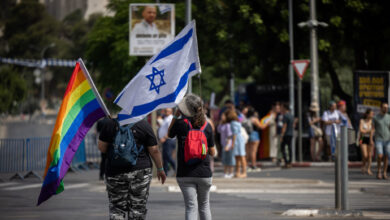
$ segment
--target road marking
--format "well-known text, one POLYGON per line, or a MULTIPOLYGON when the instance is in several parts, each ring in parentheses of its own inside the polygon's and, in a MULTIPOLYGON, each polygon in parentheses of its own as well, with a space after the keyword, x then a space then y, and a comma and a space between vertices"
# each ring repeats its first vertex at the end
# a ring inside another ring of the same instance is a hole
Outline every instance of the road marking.
MULTIPOLYGON (((218 193, 253 193, 272 194, 334 194, 334 190, 330 189, 219 189, 215 191, 218 193)), ((360 194, 363 193, 359 190, 349 190, 349 194, 360 194)))
MULTIPOLYGON (((17 186, 3 188, 3 190, 10 191, 14 191, 27 189, 38 188, 39 188, 43 185, 40 183, 36 183, 38 184, 32 184, 17 186)), ((75 189, 88 187, 91 184, 87 183, 78 183, 80 184, 75 184, 65 185, 65 189, 75 189)))
POLYGON ((79 184, 73 184, 66 186, 64 186, 65 190, 68 189, 73 189, 82 188, 86 187, 90 185, 89 183, 81 183, 79 184))
POLYGON ((3 190, 10 191, 20 190, 27 189, 38 188, 42 186, 42 184, 40 183, 38 184, 32 184, 19 186, 11 187, 4 188, 3 190))
POLYGON ((5 187, 13 185, 17 185, 21 183, 15 182, 8 182, 6 183, 0 183, 0 187, 5 187))

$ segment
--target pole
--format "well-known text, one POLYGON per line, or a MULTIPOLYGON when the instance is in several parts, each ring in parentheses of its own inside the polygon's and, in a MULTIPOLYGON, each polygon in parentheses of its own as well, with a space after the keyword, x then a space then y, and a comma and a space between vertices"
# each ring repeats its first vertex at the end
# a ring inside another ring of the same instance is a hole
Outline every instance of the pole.
MULTIPOLYGON (((186 24, 189 24, 190 23, 192 18, 191 17, 191 0, 186 0, 186 14, 185 16, 186 20, 186 24)), ((192 78, 190 77, 188 81, 188 93, 192 93, 192 78)))
MULTIPOLYGON (((289 36, 290 56, 290 61, 291 61, 294 60, 294 53, 293 34, 293 4, 292 0, 289 0, 289 36)), ((294 107, 294 75, 292 63, 290 62, 289 67, 289 97, 290 109, 291 113, 294 117, 295 114, 294 107)))
MULTIPOLYGON (((294 116, 295 114, 295 109, 294 88, 294 72, 293 67, 291 61, 294 60, 294 54, 293 25, 293 0, 289 0, 288 4, 289 6, 289 39, 290 53, 289 74, 289 102, 291 114, 294 116)), ((295 162, 295 155, 296 150, 295 139, 296 136, 294 131, 293 136, 293 137, 290 144, 291 144, 292 148, 292 162, 295 162)))
POLYGON ((337 125, 332 125, 332 136, 335 135, 336 137, 336 142, 335 161, 335 208, 339 210, 341 209, 341 159, 340 154, 341 144, 340 135, 336 136, 335 127, 337 125))
POLYGON ((299 162, 302 162, 303 160, 302 143, 302 79, 298 79, 298 146, 299 158, 299 162))
MULTIPOLYGON (((311 46, 310 44, 311 58, 311 83, 312 81, 311 88, 311 103, 316 103, 319 107, 319 103, 318 74, 318 59, 317 38, 317 32, 316 34, 317 26, 315 25, 310 25, 311 32, 310 35, 310 40, 311 46)), ((312 23, 317 22, 316 17, 316 7, 315 0, 310 0, 310 20, 312 23)))
POLYGON ((348 195, 348 130, 347 125, 342 125, 341 128, 341 136, 340 155, 340 159, 341 163, 340 165, 341 171, 340 169, 341 181, 341 210, 348 210, 349 208, 348 195))

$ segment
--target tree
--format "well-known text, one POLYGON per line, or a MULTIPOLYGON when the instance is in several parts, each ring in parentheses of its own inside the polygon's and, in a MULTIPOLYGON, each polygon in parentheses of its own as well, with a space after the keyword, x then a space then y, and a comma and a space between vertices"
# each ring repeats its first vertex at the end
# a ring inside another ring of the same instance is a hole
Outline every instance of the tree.
POLYGON ((10 113, 21 104, 20 102, 25 98, 27 87, 26 83, 19 75, 15 70, 9 67, 2 67, 0 70, 0 107, 0 112, 10 113))

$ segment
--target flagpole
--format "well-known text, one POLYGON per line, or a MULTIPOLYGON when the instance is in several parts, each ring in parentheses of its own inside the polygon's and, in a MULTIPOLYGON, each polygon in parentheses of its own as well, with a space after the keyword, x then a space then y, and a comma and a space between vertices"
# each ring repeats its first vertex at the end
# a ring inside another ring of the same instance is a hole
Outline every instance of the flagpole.
POLYGON ((111 117, 111 116, 108 110, 97 89, 94 83, 93 82, 92 78, 91 78, 89 73, 82 59, 80 57, 77 62, 81 63, 80 64, 81 69, 82 67, 83 72, 92 88, 92 90, 97 98, 97 100, 102 108, 103 108, 103 110, 106 115, 111 117))
MULTIPOLYGON (((191 0, 186 0, 186 17, 185 15, 186 21, 186 25, 188 25, 191 21, 191 13, 192 5, 191 0)), ((192 93, 192 77, 189 77, 188 82, 188 93, 192 93)))

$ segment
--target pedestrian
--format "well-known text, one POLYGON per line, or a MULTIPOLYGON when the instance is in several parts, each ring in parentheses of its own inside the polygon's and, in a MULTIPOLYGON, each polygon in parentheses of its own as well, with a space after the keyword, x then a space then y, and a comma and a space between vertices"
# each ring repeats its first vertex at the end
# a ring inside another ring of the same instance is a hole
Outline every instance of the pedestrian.
MULTIPOLYGON (((348 129, 353 129, 353 127, 350 119, 348 115, 347 110, 346 101, 342 100, 340 100, 337 104, 338 110, 341 116, 342 117, 347 121, 347 125, 348 129)), ((338 125, 341 126, 341 124, 338 125)))
POLYGON ((172 138, 176 137, 178 140, 178 147, 177 160, 178 162, 176 178, 178 184, 183 194, 185 206, 185 220, 197 220, 199 215, 200 220, 212 220, 209 200, 210 194, 210 189, 212 185, 212 172, 210 166, 210 157, 215 155, 214 139, 211 125, 206 120, 204 112, 202 98, 192 94, 187 94, 179 104, 169 128, 169 137, 172 138), (201 134, 202 140, 206 139, 207 145, 203 140, 202 143, 202 153, 205 157, 195 163, 185 162, 189 154, 189 146, 193 148, 196 143, 199 143, 199 139, 186 139, 190 134, 193 138, 197 133, 199 136, 199 132, 203 132, 201 134), (179 119, 180 115, 183 117, 179 119))
POLYGON ((374 119, 375 145, 377 156, 377 179, 388 179, 387 174, 388 163, 390 152, 390 116, 388 113, 388 103, 384 102, 381 105, 380 113, 375 116, 374 119), (382 161, 383 163, 383 174, 382 171, 382 161))
POLYGON ((270 113, 271 116, 268 127, 269 127, 270 150, 270 157, 273 163, 277 163, 278 157, 279 146, 278 145, 277 123, 277 117, 280 112, 280 103, 278 102, 276 102, 272 104, 272 105, 270 113))
POLYGON ((230 123, 227 123, 226 119, 226 115, 224 112, 221 116, 221 121, 219 125, 218 126, 218 131, 220 134, 220 141, 222 148, 222 162, 224 166, 224 178, 231 178, 234 176, 233 171, 233 169, 235 165, 235 159, 232 147, 232 133, 230 125, 230 123))
POLYGON ((289 105, 285 102, 282 106, 281 110, 283 114, 283 127, 281 133, 281 149, 285 163, 285 168, 291 168, 292 152, 291 143, 293 135, 294 127, 294 119, 291 113, 290 112, 289 105), (288 149, 288 158, 287 156, 286 149, 286 145, 288 149))
POLYGON ((372 149, 374 145, 373 136, 374 132, 373 123, 374 111, 373 113, 372 109, 368 108, 365 113, 359 124, 359 145, 361 150, 362 158, 362 165, 361 170, 363 174, 367 173, 368 175, 372 175, 371 167, 372 149))
POLYGON ((230 109, 226 111, 226 121, 231 124, 230 125, 232 132, 232 146, 235 157, 236 162, 235 173, 235 177, 238 178, 245 178, 247 177, 246 170, 247 164, 246 159, 245 144, 244 139, 241 132, 241 124, 238 120, 238 116, 234 110, 230 109))
MULTIPOLYGON (((132 125, 130 129, 133 135, 139 153, 135 165, 123 164, 118 164, 111 155, 115 155, 114 144, 117 135, 119 131, 119 125, 116 120, 110 119, 105 125, 100 133, 98 145, 100 151, 108 154, 105 172, 106 174, 106 188, 108 193, 109 203, 109 218, 112 220, 121 220, 126 218, 126 213, 129 219, 146 219, 147 210, 146 206, 149 194, 149 189, 152 178, 152 163, 150 157, 152 158, 157 168, 157 176, 163 185, 166 178, 161 159, 161 154, 157 145, 157 140, 151 127, 146 120, 142 120, 132 125)), ((123 128, 130 125, 124 125, 123 128)))
MULTIPOLYGON (((99 180, 104 180, 105 174, 106 165, 107 155, 106 153, 101 152, 101 159, 99 173, 99 180)), ((97 134, 98 135, 100 134, 103 128, 111 119, 107 117, 104 118, 98 121, 96 128, 97 134)), ((97 140, 98 138, 94 139, 97 140)))
POLYGON ((246 152, 248 163, 250 162, 252 164, 248 167, 248 171, 261 171, 261 169, 257 167, 257 154, 260 142, 260 131, 264 129, 268 126, 271 121, 272 120, 266 121, 268 122, 264 124, 260 123, 259 117, 257 112, 256 111, 253 107, 249 107, 246 116, 246 120, 242 123, 243 127, 247 130, 249 135, 249 139, 247 145, 246 152))
POLYGON ((341 115, 339 111, 337 111, 336 106, 336 102, 334 101, 330 101, 329 104, 329 110, 328 110, 323 113, 322 120, 325 126, 325 134, 327 146, 326 150, 328 158, 328 160, 332 160, 331 159, 334 154, 335 149, 335 145, 332 140, 332 129, 334 129, 334 132, 336 136, 339 134, 339 129, 340 129, 339 125, 341 122, 341 115))
POLYGON ((283 114, 281 111, 281 106, 280 102, 277 102, 278 106, 279 104, 279 109, 280 109, 276 116, 275 120, 276 126, 276 134, 275 138, 277 139, 277 166, 280 166, 284 160, 282 155, 281 146, 281 139, 282 141, 281 134, 283 126, 283 114))
POLYGON ((309 106, 308 121, 310 128, 309 126, 310 147, 311 157, 312 161, 321 161, 321 154, 323 150, 323 142, 322 135, 323 137, 323 132, 320 125, 321 119, 317 114, 319 112, 319 108, 317 103, 311 103, 310 108, 309 106), (316 149, 316 145, 317 143, 319 147, 317 151, 316 149))
POLYGON ((175 151, 176 147, 176 140, 177 139, 173 138, 172 139, 168 137, 168 129, 173 117, 172 113, 173 113, 171 108, 166 108, 164 112, 165 112, 165 116, 163 120, 162 124, 158 131, 159 140, 162 145, 163 157, 163 162, 164 172, 168 175, 169 169, 170 171, 169 165, 171 166, 173 171, 176 172, 176 164, 174 159, 173 158, 173 152, 175 151))

